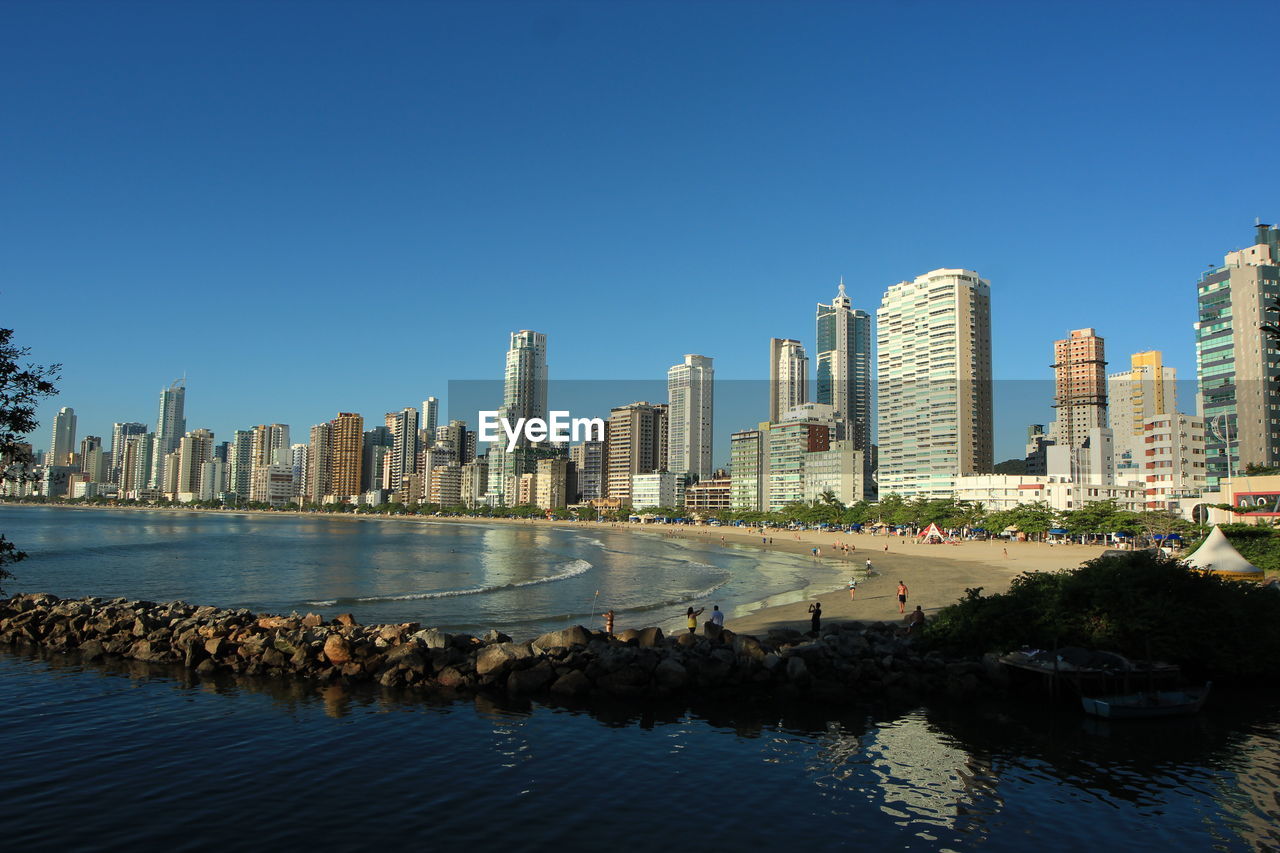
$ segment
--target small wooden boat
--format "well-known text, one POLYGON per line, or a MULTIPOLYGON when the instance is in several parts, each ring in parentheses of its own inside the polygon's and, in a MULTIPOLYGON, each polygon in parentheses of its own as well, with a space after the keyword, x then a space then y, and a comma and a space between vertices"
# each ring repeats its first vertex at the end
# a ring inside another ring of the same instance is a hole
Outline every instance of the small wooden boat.
POLYGON ((1095 697, 1081 697, 1082 708, 1086 713, 1101 717, 1115 719, 1133 719, 1188 715, 1199 712, 1210 691, 1211 681, 1202 687, 1173 690, 1147 691, 1118 695, 1095 697))

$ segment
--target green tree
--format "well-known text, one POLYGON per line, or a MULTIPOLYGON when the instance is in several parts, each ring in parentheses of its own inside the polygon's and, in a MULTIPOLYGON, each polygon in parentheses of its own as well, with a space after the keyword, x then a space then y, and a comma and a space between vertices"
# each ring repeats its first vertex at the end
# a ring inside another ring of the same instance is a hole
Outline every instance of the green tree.
MULTIPOLYGON (((31 456, 26 446, 18 440, 39 426, 34 414, 38 401, 56 393, 55 381, 60 378, 60 364, 43 366, 25 362, 30 348, 18 347, 12 342, 13 330, 0 328, 0 476, 4 480, 21 480, 30 478, 31 456)), ((23 560, 27 555, 0 533, 0 582, 13 576, 5 567, 23 560)))

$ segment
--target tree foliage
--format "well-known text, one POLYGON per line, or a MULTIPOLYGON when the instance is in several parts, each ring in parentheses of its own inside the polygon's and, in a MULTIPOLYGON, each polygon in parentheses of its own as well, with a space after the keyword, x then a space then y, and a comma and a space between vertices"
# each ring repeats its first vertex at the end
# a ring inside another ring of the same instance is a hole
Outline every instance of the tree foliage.
POLYGON ((1255 678, 1280 676, 1280 596, 1274 590, 1197 571, 1150 551, 1138 551, 1091 560, 1076 570, 1024 574, 1015 579, 1007 593, 983 596, 980 589, 970 591, 960 603, 944 608, 926 630, 923 641, 934 647, 969 654, 1010 651, 1025 646, 1049 649, 1067 645, 1114 651, 1132 657, 1151 657, 1179 664, 1197 676, 1219 678, 1255 678))
MULTIPOLYGON (((19 440, 39 426, 35 416, 36 404, 42 399, 56 393, 55 381, 60 377, 60 365, 41 366, 25 361, 30 349, 16 346, 12 340, 13 330, 0 328, 0 473, 7 479, 17 479, 25 476, 31 461, 30 456, 19 440)), ((21 561, 27 555, 0 534, 0 582, 12 576, 5 566, 21 561)))

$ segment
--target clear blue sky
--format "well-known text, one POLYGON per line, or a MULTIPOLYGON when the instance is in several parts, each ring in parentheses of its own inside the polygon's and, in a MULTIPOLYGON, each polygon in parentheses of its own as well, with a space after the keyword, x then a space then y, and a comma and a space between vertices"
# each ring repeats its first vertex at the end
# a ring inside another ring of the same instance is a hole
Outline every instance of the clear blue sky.
MULTIPOLYGON (((797 337, 813 348, 815 302, 829 299, 842 275, 857 306, 874 311, 886 286, 938 267, 973 268, 992 282, 995 373, 1000 380, 1047 380, 1053 338, 1089 325, 1105 337, 1113 370, 1133 351, 1158 347, 1182 377, 1194 377, 1194 280, 1226 251, 1249 243, 1254 219, 1278 220, 1277 3, 322 3, 13 3, 0 5, 0 320, 39 361, 65 363, 60 396, 41 408, 40 447, 59 405, 77 409, 80 434, 109 435, 112 421, 154 422, 160 388, 186 373, 188 428, 211 427, 220 441, 253 423, 289 422, 298 441, 310 425, 351 410, 379 423, 384 412, 445 394, 450 379, 499 379, 509 330, 531 328, 547 333, 553 379, 658 379, 688 351, 715 357, 718 379, 765 378, 769 336, 797 337)), ((998 459, 1019 454, 1025 421, 1048 418, 1047 399, 1031 413, 998 406, 998 459)), ((728 459, 723 436, 741 424, 719 417, 716 462, 728 459)))

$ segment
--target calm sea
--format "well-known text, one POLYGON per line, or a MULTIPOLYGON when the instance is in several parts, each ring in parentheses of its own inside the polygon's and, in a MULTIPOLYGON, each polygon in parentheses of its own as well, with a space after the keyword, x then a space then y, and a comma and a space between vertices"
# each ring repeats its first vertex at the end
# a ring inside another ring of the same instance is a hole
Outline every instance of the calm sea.
MULTIPOLYGON (((1121 725, 1089 720, 1078 713, 1014 701, 895 710, 876 707, 838 712, 802 706, 764 710, 721 706, 581 709, 495 702, 435 703, 418 694, 330 688, 243 678, 199 682, 178 669, 118 661, 84 665, 62 656, 0 651, 0 840, 13 850, 265 850, 269 849, 598 850, 853 848, 864 850, 1243 850, 1280 848, 1280 697, 1217 695, 1196 718, 1121 725)), ((483 622, 501 606, 474 602, 504 594, 526 609, 543 606, 528 594, 582 582, 661 613, 670 601, 716 584, 728 596, 744 556, 662 540, 628 545, 618 536, 527 530, 497 531, 303 519, 260 519, 3 508, 0 529, 33 554, 9 589, 176 599, 279 611, 331 598, 370 621, 403 618, 462 627, 483 622), (506 554, 537 552, 544 565, 502 571, 472 554, 449 580, 407 553, 474 546, 491 535, 506 554), (657 576, 652 594, 642 587, 649 572, 657 576), (675 584, 681 573, 705 577, 675 584), (575 559, 591 567, 572 575, 575 559)), ((555 613, 528 612, 517 625, 553 624, 555 613)))

